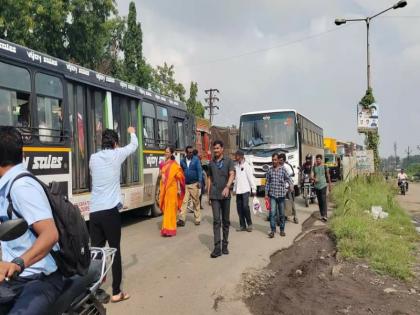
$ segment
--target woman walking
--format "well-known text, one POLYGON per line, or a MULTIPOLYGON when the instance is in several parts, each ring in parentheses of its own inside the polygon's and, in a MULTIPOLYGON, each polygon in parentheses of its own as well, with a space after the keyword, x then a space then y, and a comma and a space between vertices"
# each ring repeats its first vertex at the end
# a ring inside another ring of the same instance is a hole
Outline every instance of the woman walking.
POLYGON ((185 192, 185 178, 182 169, 175 160, 174 153, 174 149, 168 146, 165 150, 165 160, 162 166, 161 171, 160 194, 159 199, 159 203, 163 216, 161 235, 165 237, 176 236, 176 228, 177 212, 181 207, 185 192))

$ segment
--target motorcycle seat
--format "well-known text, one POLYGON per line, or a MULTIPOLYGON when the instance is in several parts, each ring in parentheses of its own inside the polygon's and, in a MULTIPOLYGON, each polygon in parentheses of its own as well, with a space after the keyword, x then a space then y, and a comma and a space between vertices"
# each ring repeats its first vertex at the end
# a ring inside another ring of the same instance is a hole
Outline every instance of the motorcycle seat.
POLYGON ((57 300, 51 308, 49 314, 52 315, 56 315, 65 313, 71 305, 74 305, 83 299, 87 295, 90 287, 96 282, 100 279, 101 274, 102 260, 92 260, 87 274, 85 276, 81 276, 77 275, 70 278, 65 279, 65 282, 62 294, 61 294, 57 300))

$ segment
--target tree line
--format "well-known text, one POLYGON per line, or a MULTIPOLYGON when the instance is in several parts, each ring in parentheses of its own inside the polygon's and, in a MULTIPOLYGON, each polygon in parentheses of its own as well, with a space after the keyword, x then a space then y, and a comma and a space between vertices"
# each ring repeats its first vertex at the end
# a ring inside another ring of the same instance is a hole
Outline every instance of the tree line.
POLYGON ((53 56, 120 79, 186 103, 189 112, 200 117, 204 117, 204 106, 197 98, 198 84, 191 81, 189 97, 187 99, 185 87, 175 79, 174 65, 170 65, 164 62, 162 66, 151 67, 143 54, 143 34, 141 24, 137 19, 137 10, 134 2, 129 3, 129 12, 127 17, 119 16, 115 0, 0 0, 0 38, 10 41, 53 56))

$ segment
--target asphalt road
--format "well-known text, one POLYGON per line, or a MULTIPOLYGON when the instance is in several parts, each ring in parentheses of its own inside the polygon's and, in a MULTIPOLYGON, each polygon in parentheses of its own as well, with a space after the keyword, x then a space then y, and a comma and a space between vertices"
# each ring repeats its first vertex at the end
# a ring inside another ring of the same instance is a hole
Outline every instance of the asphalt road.
MULTIPOLYGON (((161 218, 147 219, 137 217, 131 213, 123 216, 124 225, 122 233, 123 279, 123 289, 131 295, 131 299, 120 303, 107 305, 108 314, 183 315, 226 314, 233 315, 237 314, 245 315, 250 313, 241 299, 241 293, 238 287, 242 273, 253 268, 261 268, 267 265, 271 254, 292 244, 294 239, 301 231, 302 224, 287 223, 286 228, 286 237, 280 237, 278 232, 273 240, 267 238, 269 224, 265 219, 265 215, 257 216, 253 215, 254 232, 235 232, 238 225, 238 218, 233 198, 231 207, 230 254, 213 260, 208 256, 213 248, 213 238, 211 209, 206 204, 203 214, 202 225, 194 226, 192 219, 193 214, 188 215, 186 226, 178 229, 177 237, 163 239, 160 235, 161 218)), ((301 197, 297 197, 298 218, 301 223, 309 217, 318 208, 316 204, 305 209, 301 197)), ((104 288, 110 293, 110 276, 104 288)))

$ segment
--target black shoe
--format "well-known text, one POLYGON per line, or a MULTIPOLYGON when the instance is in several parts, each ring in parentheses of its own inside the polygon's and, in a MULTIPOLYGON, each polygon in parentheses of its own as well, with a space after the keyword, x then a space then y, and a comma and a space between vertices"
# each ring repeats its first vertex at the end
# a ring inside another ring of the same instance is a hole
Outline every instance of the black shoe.
POLYGON ((269 238, 274 238, 275 232, 271 231, 273 232, 269 232, 268 235, 269 238))
POLYGON ((284 231, 281 231, 280 234, 280 236, 285 237, 286 235, 284 231))
POLYGON ((250 224, 246 229, 247 232, 252 232, 253 228, 252 224, 251 226, 250 224))
POLYGON ((294 217, 294 220, 293 220, 295 224, 298 224, 299 222, 297 218, 298 217, 294 217))
POLYGON ((211 258, 216 258, 220 256, 221 256, 222 252, 221 253, 220 247, 215 247, 215 249, 213 251, 210 255, 211 258))
POLYGON ((103 290, 104 289, 99 288, 95 293, 95 297, 99 302, 103 304, 107 304, 110 300, 110 295, 103 290))
POLYGON ((226 245, 222 247, 222 252, 224 255, 228 255, 229 253, 228 246, 226 245))
POLYGON ((177 223, 177 227, 184 227, 185 226, 185 222, 182 220, 178 220, 177 223))

